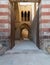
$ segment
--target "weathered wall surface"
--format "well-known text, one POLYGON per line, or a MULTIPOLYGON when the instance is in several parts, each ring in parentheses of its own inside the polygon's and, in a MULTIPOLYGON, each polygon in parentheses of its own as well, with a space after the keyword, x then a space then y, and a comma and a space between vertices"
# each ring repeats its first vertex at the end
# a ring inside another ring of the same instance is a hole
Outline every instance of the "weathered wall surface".
POLYGON ((1 40, 4 41, 4 40, 7 41, 4 39, 8 39, 9 41, 11 27, 10 25, 11 21, 10 16, 11 16, 10 7, 11 9, 10 4, 8 0, 0 0, 0 42, 1 40))
POLYGON ((31 24, 32 30, 31 28, 32 34, 32 39, 34 43, 37 43, 35 44, 39 46, 39 9, 38 9, 34 18, 32 22, 32 26, 31 24))
MULTIPOLYGON (((20 3, 18 3, 19 11, 19 21, 22 22, 21 15, 22 10, 23 12, 27 11, 26 12, 30 11, 30 16, 33 16, 32 15, 32 5, 31 4, 27 5, 29 4, 23 5, 25 4, 21 5, 20 3)), ((31 17, 30 18, 31 21, 31 17)))
POLYGON ((40 40, 40 48, 44 50, 44 51, 50 47, 50 0, 41 0, 40 6, 39 9, 40 13, 39 11, 39 24, 40 22, 39 26, 39 30, 40 34, 39 32, 40 40))

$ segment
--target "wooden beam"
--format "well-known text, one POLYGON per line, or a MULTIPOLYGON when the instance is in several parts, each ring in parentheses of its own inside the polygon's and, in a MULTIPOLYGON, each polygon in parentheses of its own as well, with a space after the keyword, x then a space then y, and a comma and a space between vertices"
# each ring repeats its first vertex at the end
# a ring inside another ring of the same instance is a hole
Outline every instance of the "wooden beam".
POLYGON ((40 0, 9 0, 12 2, 40 2, 40 0))
POLYGON ((38 0, 38 3, 42 2, 40 1, 42 0, 38 0))
POLYGON ((34 4, 34 17, 36 14, 36 1, 34 4))
POLYGON ((14 9, 14 3, 12 3, 13 7, 12 5, 11 12, 11 47, 12 49, 15 44, 15 22, 14 24, 15 20, 14 9))

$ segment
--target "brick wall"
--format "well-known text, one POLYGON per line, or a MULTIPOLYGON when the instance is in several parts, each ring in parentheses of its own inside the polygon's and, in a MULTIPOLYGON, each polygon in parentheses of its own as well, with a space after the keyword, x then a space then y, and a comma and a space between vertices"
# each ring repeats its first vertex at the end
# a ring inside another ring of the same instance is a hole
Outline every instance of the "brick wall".
POLYGON ((10 16, 11 16, 10 9, 10 4, 8 0, 0 0, 0 40, 3 39, 10 37, 10 25, 11 21, 10 16))
POLYGON ((41 0, 41 2, 39 8, 39 12, 40 10, 39 15, 39 24, 40 22, 39 27, 39 31, 40 33, 39 32, 40 40, 40 49, 41 47, 44 51, 45 50, 49 47, 47 46, 50 46, 50 1, 48 0, 41 0))
POLYGON ((0 0, 0 44, 4 44, 2 45, 6 47, 6 49, 9 49, 10 45, 10 40, 11 28, 11 14, 10 9, 11 11, 11 6, 9 0, 0 0))

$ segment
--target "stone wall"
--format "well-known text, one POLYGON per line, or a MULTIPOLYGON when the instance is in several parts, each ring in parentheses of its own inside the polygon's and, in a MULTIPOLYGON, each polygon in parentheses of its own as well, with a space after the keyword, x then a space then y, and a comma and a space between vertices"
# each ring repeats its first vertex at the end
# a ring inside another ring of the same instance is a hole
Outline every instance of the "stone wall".
POLYGON ((39 26, 39 30, 40 34, 39 32, 40 40, 40 48, 44 50, 45 51, 49 48, 50 44, 50 0, 41 0, 41 2, 39 8, 39 12, 40 10, 39 15, 39 24, 40 22, 39 26))
POLYGON ((2 41, 2 42, 7 40, 5 39, 9 40, 10 36, 11 24, 10 26, 11 21, 10 16, 11 18, 11 11, 10 13, 11 6, 8 0, 0 0, 0 41, 2 41))
POLYGON ((39 9, 38 9, 34 18, 32 22, 31 28, 32 34, 32 39, 35 44, 39 47, 39 9))

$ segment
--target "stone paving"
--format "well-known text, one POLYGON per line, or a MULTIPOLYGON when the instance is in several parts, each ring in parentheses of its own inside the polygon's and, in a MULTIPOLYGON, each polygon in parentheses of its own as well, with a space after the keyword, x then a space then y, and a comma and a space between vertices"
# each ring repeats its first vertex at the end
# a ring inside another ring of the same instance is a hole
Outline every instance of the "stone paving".
POLYGON ((50 55, 43 53, 42 51, 38 49, 36 45, 32 42, 28 40, 26 41, 17 41, 15 42, 16 44, 13 49, 6 52, 5 55, 1 56, 0 57, 0 65, 50 65, 50 55))

